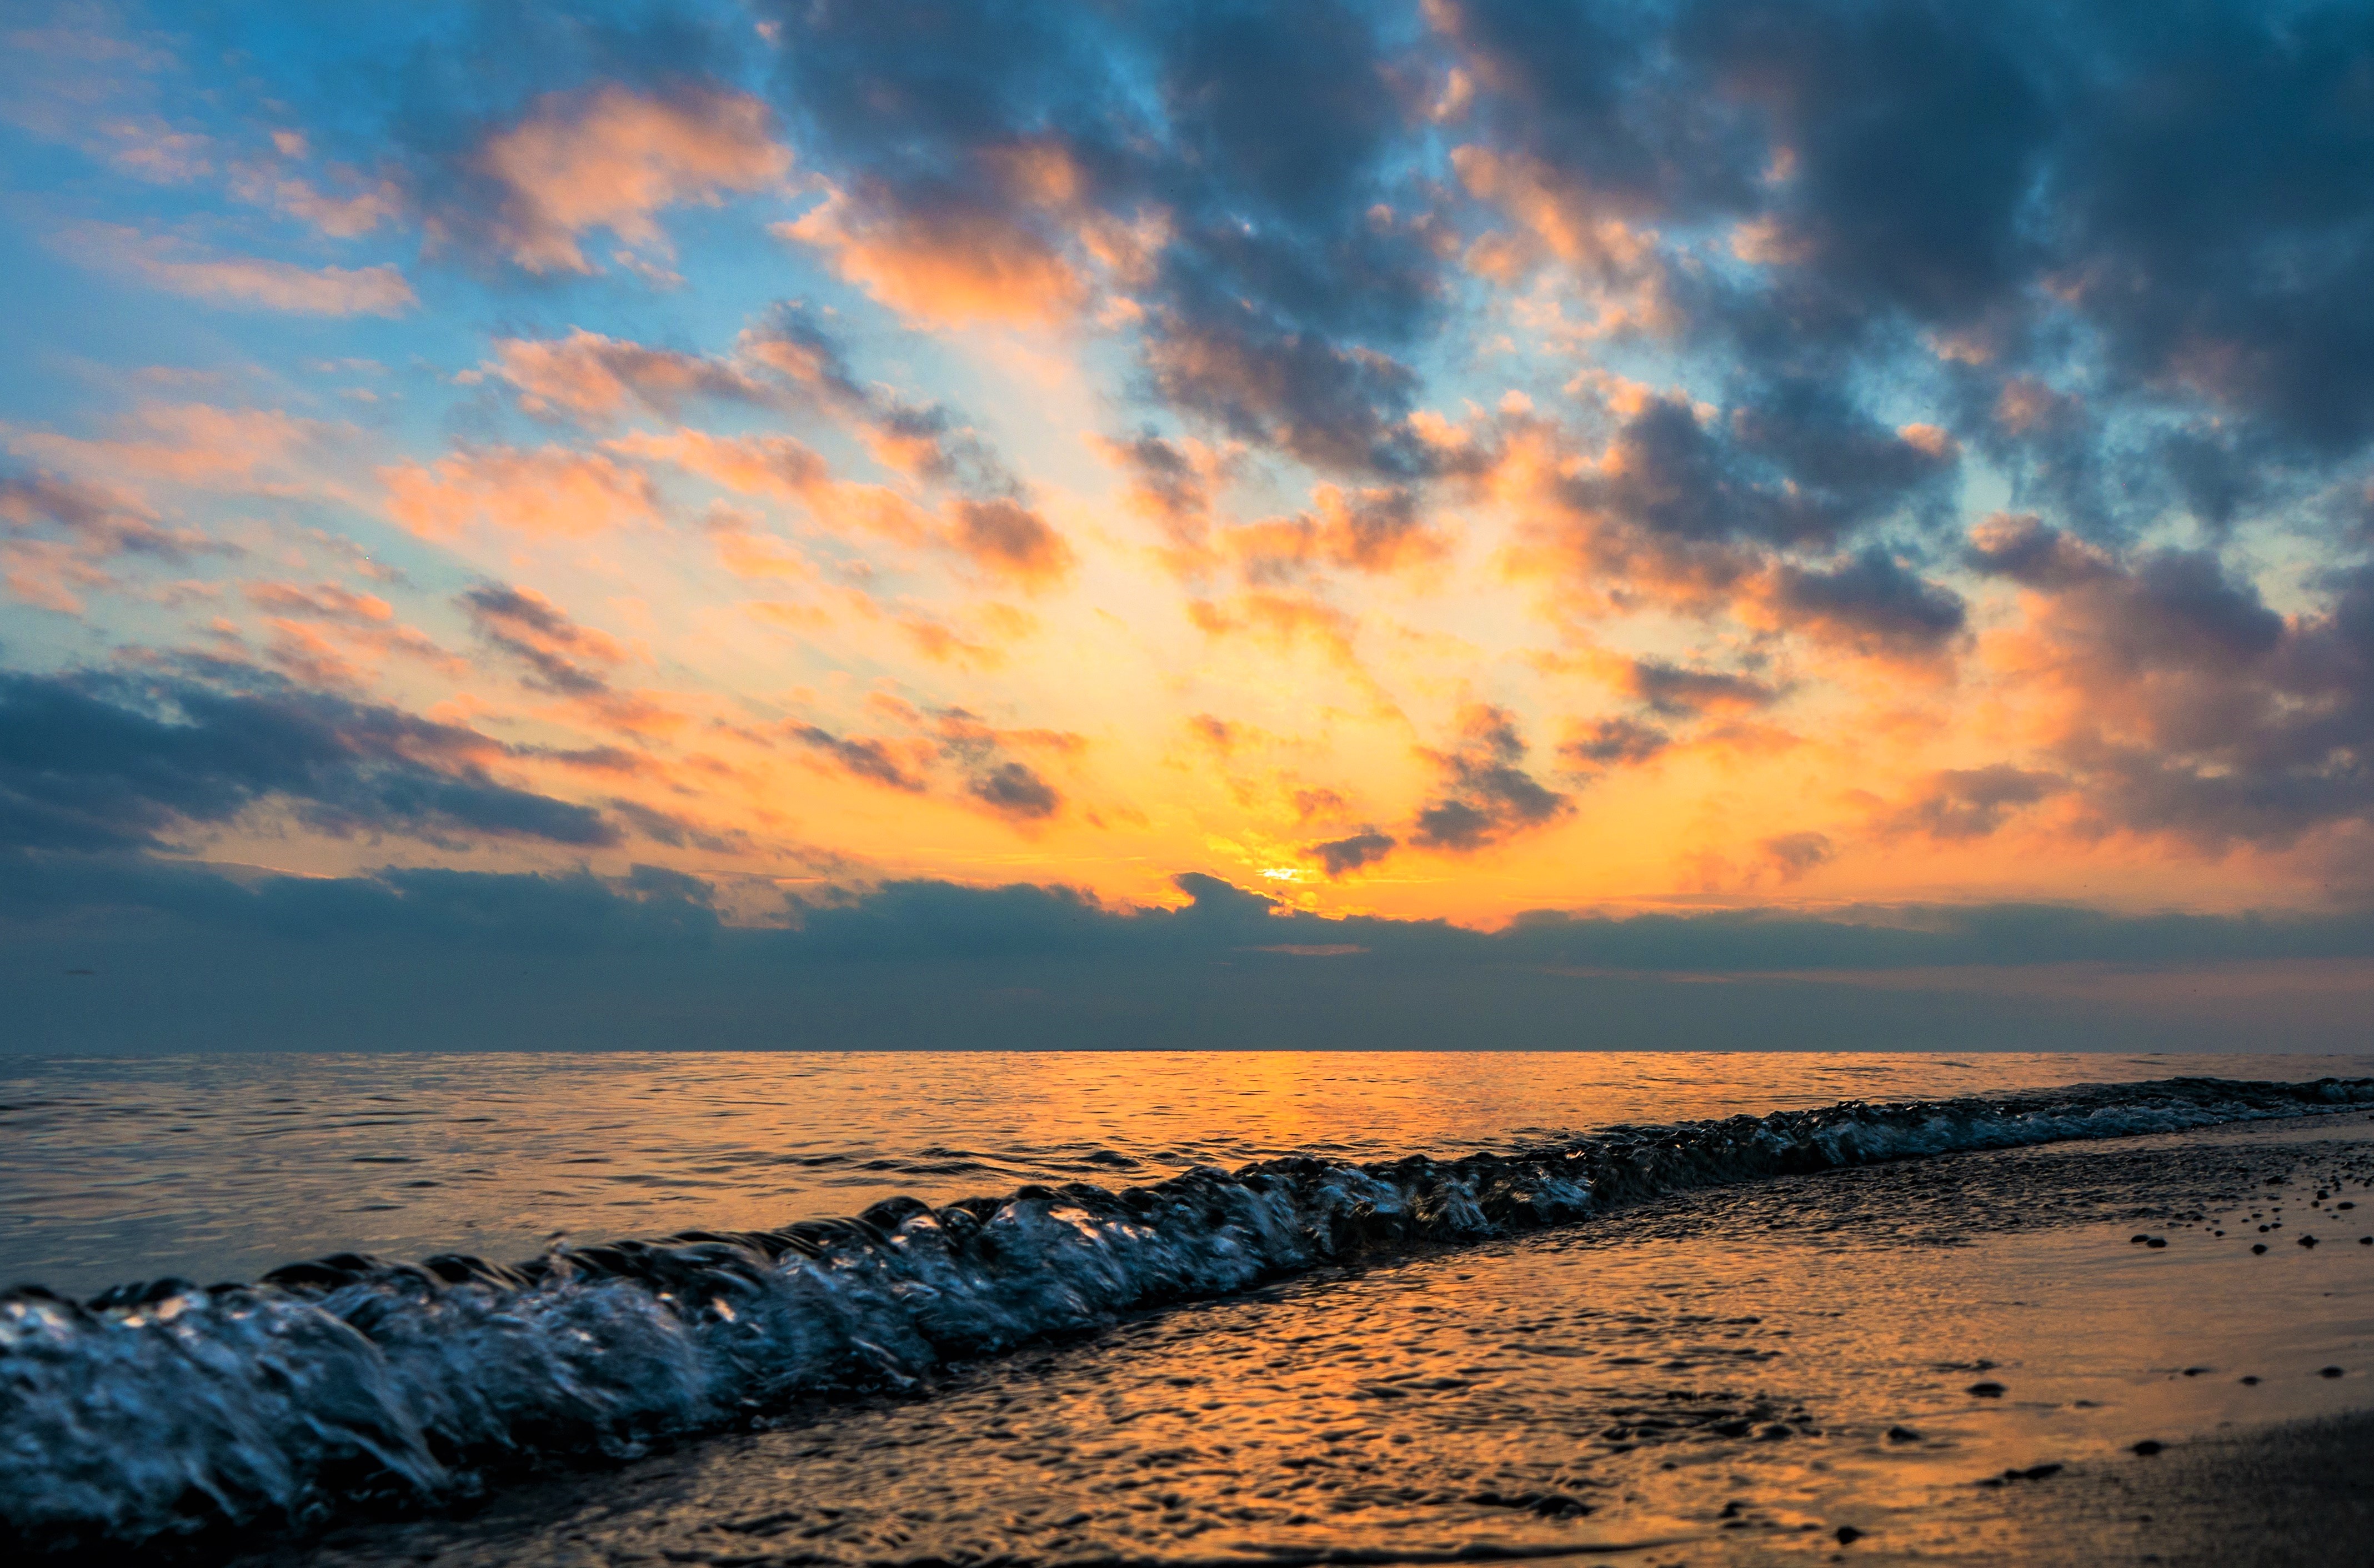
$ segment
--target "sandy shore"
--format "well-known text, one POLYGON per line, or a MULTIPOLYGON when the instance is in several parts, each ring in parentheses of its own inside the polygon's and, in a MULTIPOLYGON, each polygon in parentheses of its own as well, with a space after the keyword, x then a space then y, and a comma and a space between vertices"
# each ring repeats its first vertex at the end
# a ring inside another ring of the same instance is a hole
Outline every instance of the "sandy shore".
MULTIPOLYGON (((2172 1446, 2147 1460, 2074 1467, 2048 1484, 2005 1490, 1998 1539, 1981 1546, 1977 1560, 2024 1563, 2216 1565, 2227 1568, 2354 1564, 2374 1562, 2374 1411, 2218 1435, 2172 1446)), ((1894 1553, 1855 1553, 1866 1562, 1910 1561, 1894 1553)))

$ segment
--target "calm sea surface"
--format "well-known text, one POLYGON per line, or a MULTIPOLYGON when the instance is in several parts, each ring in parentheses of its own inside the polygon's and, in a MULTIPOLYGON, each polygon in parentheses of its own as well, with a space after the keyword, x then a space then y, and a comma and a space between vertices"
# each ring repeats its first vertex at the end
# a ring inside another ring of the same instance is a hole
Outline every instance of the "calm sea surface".
POLYGON ((505 1261, 534 1256, 559 1236, 582 1243, 703 1228, 745 1230, 849 1212, 899 1193, 935 1202, 1044 1181, 1137 1185, 1187 1169, 1298 1152, 1356 1160, 1509 1149, 1628 1123, 1661 1123, 1865 1100, 1938 1097, 2189 1075, 2281 1080, 2374 1074, 2374 1056, 1759 1054, 687 1054, 276 1055, 64 1060, 0 1057, 0 1285, 33 1281, 78 1294, 138 1279, 248 1279, 278 1264, 346 1249, 405 1259, 454 1249, 505 1261))

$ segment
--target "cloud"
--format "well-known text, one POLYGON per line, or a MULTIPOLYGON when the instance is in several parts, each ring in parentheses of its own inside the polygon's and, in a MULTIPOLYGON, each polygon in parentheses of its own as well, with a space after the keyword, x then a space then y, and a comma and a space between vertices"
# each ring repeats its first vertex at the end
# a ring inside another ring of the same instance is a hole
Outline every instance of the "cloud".
POLYGON ((934 793, 934 773, 944 784, 952 772, 956 797, 1019 827, 1032 827, 1061 813, 1064 796, 1017 751, 1071 758, 1084 748, 1080 737, 1059 731, 999 729, 962 708, 920 710, 898 700, 877 696, 871 704, 876 713, 909 728, 911 737, 904 741, 842 735, 813 724, 793 724, 784 732, 791 740, 825 757, 840 771, 865 782, 910 795, 934 793))
POLYGON ((433 218, 434 229, 483 242, 527 272, 589 274, 597 270, 581 243, 593 230, 606 230, 626 246, 665 255, 667 243, 655 219, 662 211, 687 204, 718 206, 727 195, 765 191, 782 185, 792 166, 791 152, 773 138, 771 113, 754 97, 712 85, 690 84, 664 92, 642 92, 616 83, 540 98, 522 119, 486 136, 467 162, 492 198, 485 211, 450 205, 433 218))
POLYGON ((60 475, 145 502, 144 484, 233 494, 299 498, 339 494, 339 483, 323 472, 327 458, 357 433, 351 426, 295 417, 280 410, 143 401, 116 419, 114 436, 92 438, 0 426, 9 449, 60 475))
POLYGON ((37 472, 29 474, 0 474, 0 581, 18 601, 64 614, 81 614, 84 592, 122 592, 126 585, 109 563, 129 559, 181 565, 198 553, 233 553, 195 530, 168 528, 142 501, 100 485, 37 472))
POLYGON ((428 722, 393 708, 279 685, 236 690, 172 678, 136 682, 98 676, 0 675, 0 843, 9 847, 91 851, 170 848, 175 834, 229 823, 253 808, 279 806, 308 829, 342 837, 385 833, 449 844, 484 838, 595 847, 614 842, 616 831, 592 809, 504 784, 491 771, 504 758, 501 747, 466 727, 428 722))
POLYGON ((692 399, 708 399, 760 407, 780 405, 782 395, 729 362, 605 336, 575 327, 567 337, 554 340, 499 339, 492 371, 518 388, 522 408, 534 415, 559 414, 582 419, 605 420, 635 406, 673 418, 692 399))
POLYGON ((1889 815, 1885 825, 1889 831, 1919 832, 1935 840, 1947 841, 1984 838, 1995 833, 2014 815, 2067 787, 2064 780, 2054 774, 1999 764, 1979 769, 1940 771, 1923 782, 1914 799, 1889 815))
POLYGON ((1315 565, 1375 574, 1434 565, 1451 552, 1451 538, 1424 520, 1418 497, 1405 487, 1371 487, 1348 493, 1331 483, 1315 488, 1311 512, 1228 530, 1222 546, 1240 558, 1247 577, 1253 582, 1285 582, 1315 565))
POLYGON ((788 732, 793 738, 832 758, 836 763, 852 775, 903 792, 922 793, 928 787, 925 781, 904 766, 888 743, 874 738, 854 739, 839 737, 816 725, 794 725, 788 732))
POLYGON ((1075 559, 1068 544, 1036 513, 1014 501, 960 500, 955 503, 950 543, 963 556, 983 571, 1029 586, 1059 580, 1069 572, 1075 559))
POLYGON ((1574 726, 1558 749, 1560 757, 1578 772, 1588 773, 1612 767, 1638 765, 1659 754, 1674 743, 1669 732, 1631 719, 1619 717, 1592 721, 1574 726))
POLYGON ((782 240, 824 251, 837 274, 911 319, 937 325, 958 326, 983 322, 1047 324, 1066 319, 1086 301, 1088 286, 1050 239, 1004 212, 953 191, 898 193, 872 181, 860 181, 852 191, 838 191, 798 219, 775 225, 770 231, 782 240))
POLYGON ((1761 841, 1758 847, 1763 862, 1784 882, 1798 880, 1829 860, 1835 855, 1835 844, 1827 835, 1814 831, 1798 831, 1770 837, 1761 841))
POLYGON ((189 298, 302 314, 332 316, 402 314, 418 302, 411 285, 394 265, 382 264, 353 269, 329 265, 312 268, 264 257, 223 255, 171 236, 148 234, 123 226, 86 221, 55 234, 53 242, 65 253, 87 265, 127 274, 154 288, 189 298))
POLYGON ((1488 934, 1435 921, 1317 917, 1198 873, 1174 878, 1184 908, 1134 907, 1062 886, 969 887, 930 880, 808 885, 782 926, 738 927, 723 917, 729 885, 654 866, 607 877, 390 868, 335 878, 229 875, 208 866, 103 855, 15 854, 0 876, 0 949, 19 970, 10 1044, 30 1050, 69 1049, 97 1028, 125 1050, 300 1048, 333 1031, 349 1049, 406 1048, 428 1030, 447 1048, 650 1048, 696 1025, 710 1041, 744 1047, 1054 1048, 1072 1046, 1424 1048, 1453 1036, 1505 1047, 1702 1048, 1709 1031, 1766 1048, 1973 1047, 2013 1035, 2070 1048, 2211 1046, 2250 1022, 2343 1050, 2362 1023, 2374 923, 2363 911, 2308 916, 2124 914, 2055 905, 1846 906, 1821 916, 1733 911, 1621 916, 1541 911, 1488 934), (96 968, 100 979, 41 984, 64 967, 96 968))
POLYGON ((659 523, 662 501, 649 477, 602 454, 579 452, 554 445, 530 450, 499 445, 460 450, 427 465, 406 461, 380 470, 389 513, 399 525, 428 539, 449 538, 479 526, 535 537, 582 537, 614 529, 659 523))
POLYGON ((1326 876, 1333 880, 1382 861, 1396 847, 1397 840, 1370 827, 1345 838, 1313 843, 1302 852, 1304 857, 1318 861, 1326 876))
POLYGON ((1061 796, 1033 769, 1018 761, 1004 761, 989 767, 968 781, 967 792, 1000 815, 1017 820, 1037 821, 1053 816, 1062 805, 1061 796))
POLYGON ((2016 519, 1980 529, 1973 559, 2027 586, 2022 619, 1985 641, 1988 662, 2023 686, 2040 759, 2068 782, 2076 808, 2070 831, 2161 835, 2210 854, 2242 843, 2281 850, 2314 831, 2368 821, 2374 803, 2374 574, 2361 565, 2329 573, 2322 604, 2286 618, 2213 553, 2149 548, 2121 557, 2016 519))
POLYGON ((532 590, 489 582, 463 593, 458 601, 482 640, 526 666, 531 684, 558 695, 577 697, 603 696, 610 691, 606 672, 627 659, 627 649, 606 634, 578 625, 549 600, 532 590))
POLYGON ((1422 752, 1442 772, 1443 796, 1419 808, 1411 842, 1456 854, 1471 854, 1523 831, 1552 823, 1572 810, 1568 797, 1541 784, 1520 767, 1528 749, 1510 713, 1490 704, 1473 704, 1461 711, 1457 739, 1451 750, 1422 752))
POLYGON ((1708 713, 1744 713, 1763 709, 1780 700, 1780 690, 1743 675, 1682 667, 1655 658, 1628 661, 1625 673, 1628 691, 1658 716, 1671 719, 1708 713))
POLYGON ((1922 578, 1876 545, 1830 568, 1808 569, 1783 563, 1773 575, 1769 607, 1780 622, 1822 640, 1868 654, 1927 654, 1961 634, 1967 621, 1966 606, 1953 590, 1922 578))

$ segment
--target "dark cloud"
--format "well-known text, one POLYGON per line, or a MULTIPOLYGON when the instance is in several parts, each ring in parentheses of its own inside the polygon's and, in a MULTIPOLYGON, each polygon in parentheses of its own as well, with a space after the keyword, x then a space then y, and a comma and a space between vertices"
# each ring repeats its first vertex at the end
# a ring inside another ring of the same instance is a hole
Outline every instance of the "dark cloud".
POLYGON ((1962 840, 1992 836, 2015 812, 2045 799, 2066 786, 2066 781, 2056 775, 2002 764, 1973 770, 1946 770, 1932 775, 1912 801, 1891 815, 1886 825, 1893 831, 1918 832, 1936 840, 1962 840))
POLYGON ((1551 823, 1572 809, 1568 797, 1543 785, 1522 769, 1527 748, 1510 713, 1491 704, 1474 704, 1462 713, 1456 742, 1451 750, 1426 753, 1443 773, 1443 796, 1420 808, 1411 837, 1416 843, 1456 853, 1472 853, 1525 830, 1551 823))
POLYGON ((1335 840, 1310 844, 1302 853, 1305 858, 1317 860, 1329 879, 1335 879, 1385 859, 1396 845, 1397 840, 1369 826, 1357 833, 1335 840))
POLYGON ((1977 565, 2017 581, 2031 591, 2038 694, 2060 716, 2044 749, 2096 831, 2168 834, 2214 852, 2242 842, 2279 849, 2319 829, 2368 821, 2374 802, 2374 571, 2360 565, 2328 576, 2326 608, 2286 619, 2211 552, 2150 548, 2122 558, 2027 519, 2001 519, 1980 530, 1971 552, 1977 565))
POLYGON ((2036 256, 2019 218, 2054 132, 2051 106, 2035 79, 2035 38, 2004 10, 1913 4, 1803 6, 1750 1, 1691 6, 1672 38, 1679 56, 1695 67, 1681 91, 1711 92, 1747 110, 1781 170, 1763 216, 1780 227, 1769 246, 1784 257, 1775 302, 1796 331, 1855 324, 1889 309, 1924 324, 1961 324, 1980 316, 2026 281, 2036 256))
POLYGON ((1736 407, 1726 422, 1703 421, 1688 404, 1672 396, 1652 398, 1622 423, 1600 468, 1565 480, 1562 498, 1578 512, 1629 530, 1651 548, 1732 542, 1773 548, 1829 547, 1860 527, 1932 505, 1956 462, 1953 452, 1887 429, 1834 397, 1790 382, 1769 390, 1768 401, 1736 407))
POLYGON ((1386 355, 1340 344, 1314 333, 1216 308, 1204 318, 1175 312, 1145 352, 1148 373, 1158 396, 1240 439, 1274 445, 1323 470, 1417 477, 1433 471, 1439 461, 1403 422, 1414 404, 1419 380, 1409 368, 1386 355))
POLYGON ((1010 760, 994 765, 968 781, 968 792, 999 814, 1014 819, 1034 821, 1052 817, 1060 808, 1061 796, 1028 764, 1010 760))
POLYGON ((95 555, 143 555, 177 562, 198 551, 230 549, 194 531, 169 529, 137 502, 91 485, 43 473, 0 473, 0 528, 14 533, 30 533, 47 526, 76 540, 95 555))
POLYGON ((1664 718, 1686 717, 1710 710, 1754 710, 1769 706, 1782 696, 1780 690, 1745 676, 1732 673, 1684 668, 1657 659, 1633 660, 1628 675, 1632 693, 1653 713, 1664 718))
POLYGON ((623 657, 623 649, 605 635, 579 626, 555 605, 534 591, 489 582, 464 592, 458 600, 481 639, 523 663, 530 672, 530 684, 559 695, 582 697, 603 696, 610 690, 605 670, 623 657))
POLYGON ((723 890, 658 867, 611 878, 394 869, 345 878, 229 877, 211 867, 132 856, 0 854, 0 961, 12 1007, 3 1050, 85 1050, 95 1037, 120 1050, 300 1049, 335 1036, 344 1048, 652 1048, 699 1041, 738 1048, 1384 1047, 1704 1048, 1710 1037, 1752 1048, 1974 1048, 2012 1036, 2064 1048, 2212 1048, 2251 1022, 2340 1050, 2363 1033, 2361 994, 2345 991, 2338 1009, 2262 971, 2246 971, 2243 1003, 2221 1002, 2216 966, 2277 961, 2374 961, 2374 915, 2119 915, 2058 905, 1845 907, 1820 917, 1742 911, 1620 916, 1542 912, 1488 934, 1434 921, 1316 917, 1197 873, 1175 878, 1192 902, 1178 911, 1115 905, 1060 885, 968 888, 927 880, 809 891, 782 927, 735 927, 720 921, 723 890), (2093 1003, 2073 993, 2072 964, 2142 972, 2093 1003))
POLYGON ((1633 719, 1620 717, 1595 721, 1578 726, 1559 747, 1559 755, 1578 772, 1588 772, 1612 767, 1637 765, 1653 757, 1672 744, 1672 737, 1666 731, 1633 719))
POLYGON ((1827 835, 1815 831, 1799 831, 1769 837, 1757 845, 1763 860, 1783 881, 1793 881, 1808 874, 1831 858, 1835 853, 1835 844, 1827 835))
POLYGON ((1871 546, 1836 567, 1810 570, 1784 563, 1775 577, 1774 606, 1785 622, 1828 640, 1869 652, 1930 654, 1962 632, 1968 618, 1965 604, 1951 589, 1920 577, 1883 548, 1871 546))
POLYGON ((488 770, 502 749, 472 730, 423 720, 397 710, 282 685, 231 691, 185 679, 122 680, 97 677, 0 675, 0 844, 58 849, 162 848, 189 829, 227 823, 251 808, 279 805, 311 829, 343 836, 394 834, 448 843, 481 837, 540 840, 578 847, 610 844, 617 831, 594 810, 499 783, 488 770))
POLYGON ((795 725, 788 731, 791 738, 831 757, 846 772, 899 790, 918 794, 927 787, 925 780, 907 769, 884 741, 875 738, 847 739, 815 725, 795 725))

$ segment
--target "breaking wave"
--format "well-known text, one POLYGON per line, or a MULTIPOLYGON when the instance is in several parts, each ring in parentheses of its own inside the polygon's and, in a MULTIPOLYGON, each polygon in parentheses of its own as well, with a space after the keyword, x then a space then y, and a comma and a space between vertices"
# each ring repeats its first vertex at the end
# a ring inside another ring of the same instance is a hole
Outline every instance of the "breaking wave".
POLYGON ((1285 1273, 1397 1247, 1478 1239, 1575 1221, 1677 1191, 1922 1156, 2161 1132, 2374 1103, 2374 1079, 2293 1084, 2183 1079, 2005 1097, 1868 1104, 1636 1128, 1509 1153, 1349 1164, 1293 1156, 1115 1191, 1079 1183, 934 1207, 899 1197, 848 1219, 554 1250, 514 1267, 452 1254, 407 1264, 345 1254, 276 1269, 256 1284, 199 1288, 178 1279, 117 1288, 80 1303, 32 1286, 0 1294, 0 1542, 52 1552, 202 1537, 230 1527, 310 1527, 343 1509, 432 1505, 482 1488, 487 1474, 546 1456, 632 1456, 655 1440, 757 1419, 797 1397, 919 1385, 937 1367, 1173 1299, 1223 1295, 1285 1273))

